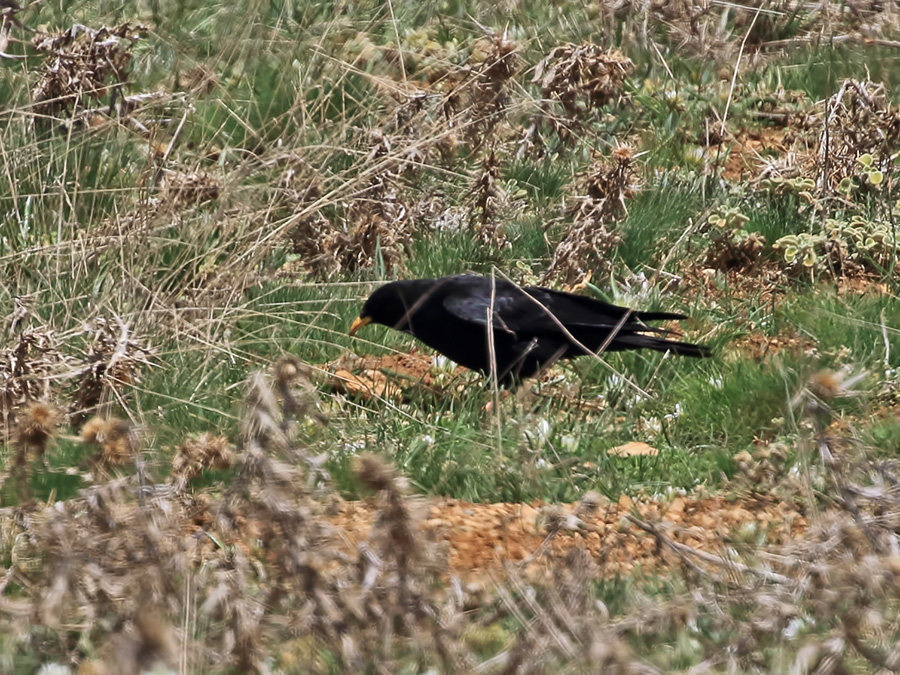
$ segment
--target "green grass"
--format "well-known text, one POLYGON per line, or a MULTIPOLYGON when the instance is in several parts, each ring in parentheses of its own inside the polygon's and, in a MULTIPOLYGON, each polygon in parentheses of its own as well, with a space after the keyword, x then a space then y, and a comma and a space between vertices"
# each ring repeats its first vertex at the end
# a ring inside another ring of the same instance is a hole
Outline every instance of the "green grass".
POLYGON ((701 210, 700 187, 697 181, 666 173, 660 181, 654 181, 651 188, 638 195, 630 206, 628 216, 621 225, 623 240, 616 251, 623 264, 635 271, 640 271, 644 265, 656 266, 669 252, 671 248, 687 230, 691 218, 696 218, 701 210))

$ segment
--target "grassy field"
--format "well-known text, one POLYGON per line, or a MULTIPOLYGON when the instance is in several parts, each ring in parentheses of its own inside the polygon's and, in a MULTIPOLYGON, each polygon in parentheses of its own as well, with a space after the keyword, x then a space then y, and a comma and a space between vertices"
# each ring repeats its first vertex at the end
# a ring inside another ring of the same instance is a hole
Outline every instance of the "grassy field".
POLYGON ((4 10, 0 30, 0 260, 0 366, 2 554, 0 672, 33 672, 44 664, 140 673, 159 659, 178 672, 435 672, 531 672, 601 663, 614 672, 867 672, 900 668, 895 465, 900 446, 900 305, 898 173, 900 68, 896 11, 876 5, 536 2, 170 3, 84 1, 4 10), (668 578, 596 577, 563 560, 541 584, 506 570, 500 589, 464 601, 437 563, 412 562, 410 494, 484 502, 587 502, 689 493, 790 501, 820 527, 804 546, 770 555, 739 549, 773 574, 721 579, 688 567, 668 578), (688 314, 677 328, 716 353, 703 362, 646 352, 578 358, 485 412, 492 395, 480 377, 433 362, 425 383, 402 372, 374 372, 381 393, 352 396, 335 372, 362 373, 359 356, 410 353, 413 339, 375 326, 352 339, 346 333, 367 294, 384 280, 468 272, 578 291, 637 308, 688 314), (368 498, 383 514, 368 548, 342 558, 322 530, 330 500, 368 498), (624 457, 615 448, 645 442, 656 454, 624 457))

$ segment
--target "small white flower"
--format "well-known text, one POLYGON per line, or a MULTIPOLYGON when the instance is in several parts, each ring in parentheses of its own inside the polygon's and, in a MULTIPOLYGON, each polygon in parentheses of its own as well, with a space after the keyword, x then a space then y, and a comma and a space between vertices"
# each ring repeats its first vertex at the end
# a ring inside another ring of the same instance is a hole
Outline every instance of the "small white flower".
POLYGON ((539 447, 547 444, 548 441, 552 432, 552 428, 548 421, 543 419, 537 423, 533 429, 524 429, 524 437, 531 443, 539 447))
POLYGON ((435 369, 441 372, 445 372, 452 373, 457 364, 447 357, 436 353, 432 358, 432 364, 435 369))
POLYGON ((577 450, 578 446, 578 442, 575 436, 569 434, 561 437, 559 442, 562 449, 569 453, 573 453, 577 450))
POLYGON ((366 444, 365 440, 361 439, 356 441, 349 441, 333 448, 330 453, 333 457, 354 456, 366 448, 366 444))
POLYGON ((654 434, 661 432, 661 423, 659 419, 655 417, 650 418, 645 418, 642 420, 644 426, 646 430, 654 434))
POLYGON ((665 415, 665 419, 669 420, 673 420, 677 418, 682 414, 683 410, 681 403, 676 403, 675 407, 672 413, 665 415))
POLYGON ((432 446, 435 444, 435 440, 431 435, 425 434, 420 439, 421 442, 428 446, 432 446))
POLYGON ((640 404, 643 398, 640 394, 637 394, 632 397, 624 401, 625 406, 628 410, 640 404))
POLYGON ((538 437, 541 441, 545 443, 549 440, 552 430, 550 423, 545 419, 539 421, 537 428, 537 433, 538 437))
POLYGON ((68 666, 61 664, 52 663, 48 664, 44 664, 37 672, 37 675, 71 675, 71 671, 68 666))
POLYGON ((784 638, 788 640, 792 640, 797 638, 801 630, 806 626, 806 622, 800 617, 794 617, 787 624, 782 633, 784 638))
POLYGON ((709 382, 715 389, 720 390, 723 388, 723 382, 722 378, 716 377, 710 377, 709 382))
POLYGON ((535 467, 539 469, 546 469, 551 465, 544 458, 540 457, 535 460, 535 467))
POLYGON ((643 295, 647 293, 649 289, 649 281, 643 271, 635 275, 634 279, 640 286, 641 294, 643 295))

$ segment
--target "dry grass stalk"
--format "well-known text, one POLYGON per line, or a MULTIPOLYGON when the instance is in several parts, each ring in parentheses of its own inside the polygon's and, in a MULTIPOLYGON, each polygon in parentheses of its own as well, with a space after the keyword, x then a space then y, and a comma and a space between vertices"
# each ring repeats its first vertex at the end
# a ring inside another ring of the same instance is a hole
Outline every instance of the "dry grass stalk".
POLYGON ((185 172, 168 169, 163 172, 162 179, 162 192, 161 199, 166 208, 177 211, 192 206, 219 199, 221 189, 218 179, 205 171, 197 171, 185 172))

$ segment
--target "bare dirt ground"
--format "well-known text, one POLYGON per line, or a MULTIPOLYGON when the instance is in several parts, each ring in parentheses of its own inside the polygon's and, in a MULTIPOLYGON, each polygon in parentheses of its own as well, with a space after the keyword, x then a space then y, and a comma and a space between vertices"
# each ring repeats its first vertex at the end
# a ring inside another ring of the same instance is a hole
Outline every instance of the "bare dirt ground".
MULTIPOLYGON (((725 547, 737 547, 749 540, 781 545, 802 534, 808 528, 808 520, 793 505, 775 500, 738 500, 731 502, 722 497, 697 498, 680 496, 664 502, 647 499, 635 501, 623 495, 618 502, 601 503, 592 514, 572 515, 580 505, 514 504, 510 503, 476 504, 445 498, 424 499, 418 502, 419 521, 416 526, 423 537, 446 545, 451 572, 471 581, 480 579, 507 563, 523 563, 533 572, 539 571, 543 549, 559 557, 576 548, 587 549, 598 564, 597 572, 600 579, 637 571, 657 572, 678 564, 679 557, 667 548, 659 546, 655 536, 640 529, 625 516, 631 514, 652 525, 671 540, 714 555, 726 554, 725 547), (548 531, 557 533, 548 538, 548 531)), ((342 502, 330 521, 345 533, 348 544, 354 548, 369 537, 376 514, 374 503, 361 502, 342 502)))

